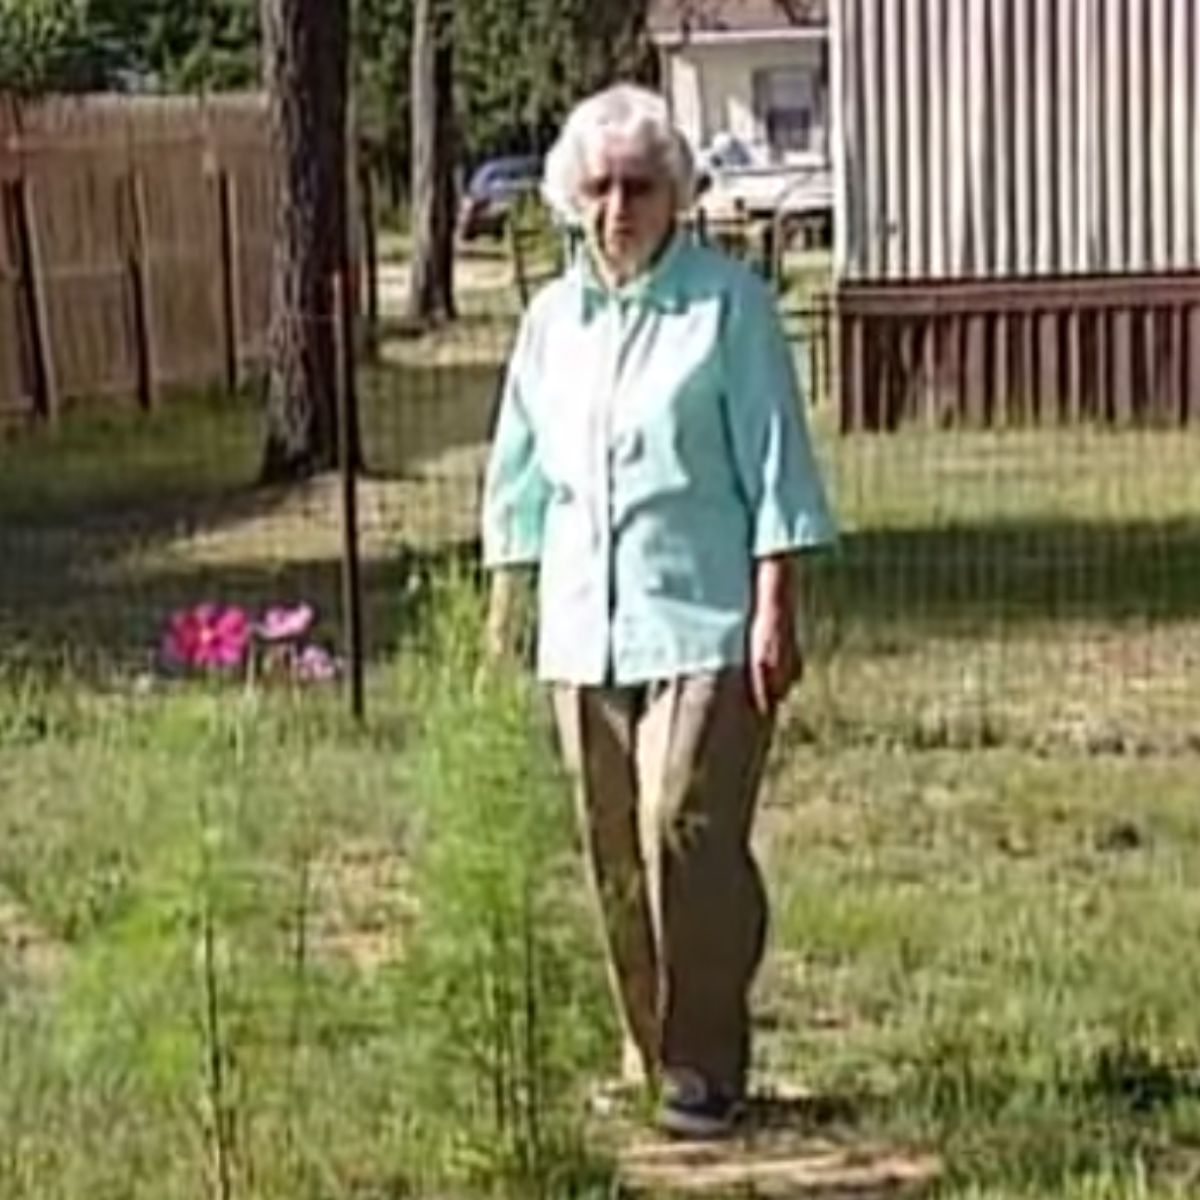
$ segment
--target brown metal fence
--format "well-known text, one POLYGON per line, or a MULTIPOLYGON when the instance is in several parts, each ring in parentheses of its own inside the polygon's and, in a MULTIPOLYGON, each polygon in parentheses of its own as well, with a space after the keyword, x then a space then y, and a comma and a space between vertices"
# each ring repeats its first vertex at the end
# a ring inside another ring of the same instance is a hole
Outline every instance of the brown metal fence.
POLYGON ((53 418, 69 403, 129 398, 152 408, 163 388, 217 382, 234 385, 263 352, 268 309, 271 208, 266 105, 261 96, 247 95, 209 99, 96 97, 0 103, 0 425, 53 418))

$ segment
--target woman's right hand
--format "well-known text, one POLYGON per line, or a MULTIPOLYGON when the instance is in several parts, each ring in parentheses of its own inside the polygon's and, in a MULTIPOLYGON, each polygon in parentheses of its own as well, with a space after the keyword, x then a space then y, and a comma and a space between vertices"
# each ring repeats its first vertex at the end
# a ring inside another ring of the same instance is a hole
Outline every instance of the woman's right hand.
POLYGON ((747 665, 751 695, 756 709, 763 718, 772 717, 793 686, 802 677, 804 664, 796 629, 795 610, 796 568, 790 556, 775 556, 760 560, 756 565, 753 592, 753 606, 748 630, 747 665))

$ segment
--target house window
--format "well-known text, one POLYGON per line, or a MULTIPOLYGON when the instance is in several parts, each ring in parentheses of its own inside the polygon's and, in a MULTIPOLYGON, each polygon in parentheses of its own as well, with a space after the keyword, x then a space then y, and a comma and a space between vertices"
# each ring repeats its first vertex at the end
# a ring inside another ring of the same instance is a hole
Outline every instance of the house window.
POLYGON ((821 120, 817 74, 811 68, 785 67, 755 71, 753 82, 756 114, 769 144, 776 152, 801 151, 820 151, 825 147, 821 120))

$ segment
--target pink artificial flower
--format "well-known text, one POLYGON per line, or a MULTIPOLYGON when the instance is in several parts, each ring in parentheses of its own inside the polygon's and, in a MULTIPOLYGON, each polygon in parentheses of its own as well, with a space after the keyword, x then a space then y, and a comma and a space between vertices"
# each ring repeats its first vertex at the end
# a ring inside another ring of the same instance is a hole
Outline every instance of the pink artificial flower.
POLYGON ((317 645, 308 645, 299 649, 293 661, 294 676, 301 682, 310 683, 331 681, 337 677, 340 671, 340 662, 324 648, 317 645))
POLYGON ((251 640, 251 625, 247 613, 241 607, 202 603, 192 608, 179 610, 171 616, 162 649, 165 660, 173 666, 191 668, 226 668, 238 666, 244 661, 251 640))
POLYGON ((315 618, 315 609, 305 602, 294 606, 274 606, 267 609, 256 627, 255 631, 264 641, 271 642, 289 641, 302 636, 310 629, 315 618))

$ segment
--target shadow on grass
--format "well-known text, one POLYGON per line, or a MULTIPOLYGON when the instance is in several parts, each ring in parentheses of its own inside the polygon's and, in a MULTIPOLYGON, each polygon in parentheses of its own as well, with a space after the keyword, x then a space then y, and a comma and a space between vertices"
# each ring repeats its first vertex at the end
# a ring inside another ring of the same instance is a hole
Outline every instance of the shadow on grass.
MULTIPOLYGON (((23 437, 0 446, 0 652, 10 663, 18 658, 92 668, 146 664, 152 659, 164 619, 172 609, 210 599, 253 607, 305 598, 325 613, 326 635, 334 638, 341 599, 338 481, 327 477, 289 488, 255 486, 262 434, 258 409, 250 398, 197 397, 150 418, 121 407, 71 417, 58 432, 23 437)), ((422 478, 422 458, 479 440, 494 389, 493 369, 401 368, 378 374, 376 395, 365 407, 380 462, 403 478, 422 478)), ((362 572, 370 645, 377 657, 389 653, 408 627, 416 576, 428 573, 423 557, 396 540, 380 561, 368 560, 362 572)), ((438 503, 437 486, 395 491, 396 502, 438 503)), ((370 536, 391 541, 388 511, 363 517, 370 536)), ((462 557, 451 544, 438 552, 439 563, 462 557)), ((472 485, 473 475, 459 467, 459 490, 472 485)))
POLYGON ((1100 1048, 1089 1073, 1079 1082, 1078 1091, 1082 1099, 1122 1109, 1129 1113, 1147 1116, 1183 1103, 1200 1103, 1200 1062, 1195 1058, 1175 1061, 1128 1041, 1100 1048))
POLYGON ((751 1136, 787 1130, 809 1133, 831 1128, 852 1128, 859 1123, 866 1108, 879 1101, 853 1095, 804 1093, 794 1095, 764 1092, 750 1097, 747 1103, 745 1121, 747 1133, 751 1136))
MULTIPOLYGON (((210 598, 253 605, 307 598, 331 616, 340 610, 340 567, 329 500, 308 515, 328 531, 321 553, 310 553, 303 505, 278 490, 242 489, 191 495, 145 496, 98 508, 84 506, 25 523, 0 516, 0 641, 48 651, 66 646, 84 657, 140 658, 171 608, 210 598), (155 555, 168 542, 186 545, 224 530, 241 539, 219 562, 190 562, 177 554, 165 567, 155 555), (262 534, 237 534, 258 521, 262 534)), ((832 654, 847 646, 901 647, 930 637, 1016 636, 1026 624, 1044 630, 1057 622, 1179 622, 1200 617, 1200 529, 1184 524, 1036 525, 862 533, 847 538, 840 552, 814 567, 819 653, 832 654)), ((370 653, 374 659, 390 654, 412 622, 407 601, 416 577, 451 561, 461 564, 474 556, 474 545, 460 542, 419 551, 397 539, 362 567, 370 653)))
MULTIPOLYGON (((0 443, 0 646, 6 657, 97 664, 143 663, 151 656, 165 615, 176 607, 210 598, 253 606, 307 597, 334 622, 340 606, 338 489, 336 479, 320 479, 290 488, 256 486, 263 433, 260 402, 248 394, 179 397, 150 418, 129 406, 113 405, 70 413, 59 430, 34 432, 0 443)), ((371 648, 377 656, 390 652, 408 624, 416 552, 404 546, 398 518, 443 504, 451 487, 469 502, 475 486, 477 454, 486 440, 499 378, 499 366, 486 355, 481 361, 388 364, 362 374, 362 426, 370 479, 403 481, 371 498, 376 510, 362 520, 366 535, 377 539, 363 575, 371 648)), ((438 526, 439 512, 418 512, 417 526, 438 526)), ((438 558, 460 557, 451 545, 438 558)))
POLYGON ((929 1050, 923 1063, 913 1063, 906 1083, 893 1095, 871 1101, 862 1123, 869 1128, 874 1120, 914 1122, 943 1154, 950 1194, 973 1194, 1102 1195, 1151 1194, 1176 1195, 1180 1172, 1193 1181, 1187 1157, 1167 1153, 1182 1113, 1194 1113, 1200 1097, 1200 1082, 1194 1061, 1170 1061, 1147 1047, 1120 1041, 1099 1046, 1080 1061, 1062 1061, 1050 1052, 1037 1064, 1014 1058, 1014 1048, 965 1044, 929 1050), (1097 1181, 1105 1183, 1102 1191, 1093 1191, 1097 1181))
MULTIPOLYGON (((261 464, 263 425, 260 397, 248 394, 236 396, 209 395, 181 398, 150 417, 125 404, 67 415, 59 431, 39 430, 0 442, 0 532, 55 526, 77 528, 122 524, 161 526, 177 521, 238 520, 249 506, 256 511, 287 500, 288 489, 258 489, 255 484, 261 464)), ((362 373, 359 386, 362 441, 367 473, 376 478, 432 477, 446 457, 463 448, 483 446, 489 436, 502 377, 504 347, 477 360, 455 361, 453 347, 428 362, 385 363, 362 373)))
MULTIPOLYGON (((253 397, 201 397, 169 405, 149 419, 125 408, 71 417, 58 435, 26 438, 0 446, 0 648, 112 661, 143 661, 167 611, 209 597, 254 605, 306 597, 332 618, 340 603, 337 486, 264 489, 254 486, 261 446, 261 413, 253 397)), ((931 637, 1002 636, 1059 622, 1179 622, 1200 617, 1200 523, 1177 520, 1093 521, 1032 516, 1022 519, 864 529, 847 534, 837 552, 813 560, 819 649, 826 654, 850 644, 878 652, 931 637)), ((462 561, 464 548, 445 541, 470 533, 479 472, 494 412, 506 345, 499 334, 494 342, 471 336, 431 343, 432 358, 381 365, 362 374, 362 423, 369 489, 383 480, 364 577, 370 651, 376 659, 391 652, 411 625, 410 595, 416 562, 462 561), (414 525, 428 526, 418 558, 414 525), (448 506, 458 506, 455 521, 443 519, 448 506)))
POLYGON ((1183 521, 1084 521, 1033 519, 899 529, 868 529, 847 535, 835 554, 815 560, 814 570, 824 602, 823 618, 835 625, 912 634, 969 635, 987 627, 1066 621, 1181 621, 1200 617, 1200 524, 1183 521))
POLYGON ((365 469, 371 477, 384 479, 437 473, 439 463, 459 449, 484 446, 489 439, 503 377, 503 350, 493 359, 466 362, 440 361, 422 365, 384 363, 365 374, 360 386, 362 435, 365 469))
MULTIPOLYGON (((88 559, 100 544, 83 534, 63 558, 22 551, 0 537, 0 551, 15 568, 0 579, 0 653, 9 661, 43 667, 60 665, 83 677, 105 676, 115 669, 148 669, 153 666, 166 621, 172 611, 206 601, 240 605, 255 611, 270 605, 307 601, 321 614, 316 636, 335 649, 342 645, 342 582, 340 562, 331 558, 291 559, 274 563, 229 563, 154 569, 109 581, 81 582, 95 564, 88 559)), ((401 547, 390 560, 364 563, 361 573, 364 629, 369 662, 387 661, 407 638, 419 628, 429 593, 427 579, 451 567, 471 571, 478 557, 475 544, 450 544, 436 551, 416 551, 401 547)))

